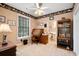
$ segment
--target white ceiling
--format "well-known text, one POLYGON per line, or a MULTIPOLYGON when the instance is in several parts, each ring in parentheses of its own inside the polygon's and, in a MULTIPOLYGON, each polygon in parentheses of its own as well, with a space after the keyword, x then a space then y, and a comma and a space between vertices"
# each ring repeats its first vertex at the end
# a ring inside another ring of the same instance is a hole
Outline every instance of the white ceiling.
MULTIPOLYGON (((48 8, 44 10, 44 15, 55 12, 60 11, 65 9, 72 8, 73 4, 74 3, 43 3, 42 7, 48 7, 48 8)), ((36 17, 38 16, 36 14, 35 16, 35 12, 34 14, 35 10, 30 8, 36 8, 35 4, 33 3, 6 3, 6 4, 16 8, 23 11, 36 17)))

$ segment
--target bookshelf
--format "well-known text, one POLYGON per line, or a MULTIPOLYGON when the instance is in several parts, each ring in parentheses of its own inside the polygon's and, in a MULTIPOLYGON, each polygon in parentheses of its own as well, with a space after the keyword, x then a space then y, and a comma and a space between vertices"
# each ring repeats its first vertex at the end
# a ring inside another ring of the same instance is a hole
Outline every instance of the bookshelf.
POLYGON ((57 42, 57 46, 60 47, 61 47, 71 50, 73 49, 72 44, 73 40, 72 42, 72 23, 71 19, 67 19, 63 17, 61 21, 60 19, 58 22, 58 29, 57 42))

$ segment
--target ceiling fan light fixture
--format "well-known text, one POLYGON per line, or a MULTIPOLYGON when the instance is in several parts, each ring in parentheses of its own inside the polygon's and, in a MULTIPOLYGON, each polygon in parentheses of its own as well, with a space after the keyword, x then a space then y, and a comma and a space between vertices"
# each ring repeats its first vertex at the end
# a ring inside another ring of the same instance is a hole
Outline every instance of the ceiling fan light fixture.
POLYGON ((40 16, 44 14, 44 11, 40 9, 37 9, 35 12, 36 15, 40 16))
POLYGON ((41 12, 38 13, 39 17, 40 16, 44 14, 41 12))

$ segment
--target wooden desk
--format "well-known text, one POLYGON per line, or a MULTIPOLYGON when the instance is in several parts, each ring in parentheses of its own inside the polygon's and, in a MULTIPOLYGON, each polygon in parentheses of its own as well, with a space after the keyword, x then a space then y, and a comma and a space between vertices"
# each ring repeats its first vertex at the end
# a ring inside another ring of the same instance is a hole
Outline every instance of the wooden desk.
POLYGON ((16 56, 16 44, 15 46, 12 42, 8 42, 8 44, 4 46, 2 46, 1 42, 0 44, 0 56, 16 56))
POLYGON ((49 43, 48 42, 48 35, 42 35, 40 41, 40 43, 45 44, 49 43))

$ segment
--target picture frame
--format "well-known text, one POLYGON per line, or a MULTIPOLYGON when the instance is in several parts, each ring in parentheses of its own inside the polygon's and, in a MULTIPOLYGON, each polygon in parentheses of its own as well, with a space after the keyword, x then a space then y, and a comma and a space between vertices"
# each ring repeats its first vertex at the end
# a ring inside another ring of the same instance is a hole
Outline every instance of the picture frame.
POLYGON ((7 23, 11 26, 16 26, 16 21, 14 20, 8 20, 7 23))
POLYGON ((0 16, 0 23, 5 23, 6 21, 6 17, 1 15, 0 16))

